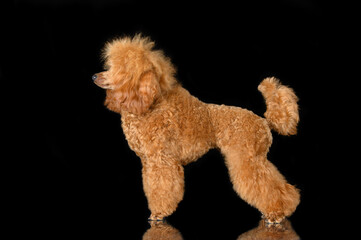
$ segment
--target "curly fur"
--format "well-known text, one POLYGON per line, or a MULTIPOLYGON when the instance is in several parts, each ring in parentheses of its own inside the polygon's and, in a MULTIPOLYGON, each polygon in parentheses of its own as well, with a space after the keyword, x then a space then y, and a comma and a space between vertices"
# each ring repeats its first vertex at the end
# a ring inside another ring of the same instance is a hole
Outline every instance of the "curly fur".
POLYGON ((272 141, 271 128, 285 135, 295 134, 299 118, 298 113, 297 98, 292 89, 284 86, 275 78, 266 78, 258 87, 265 98, 267 107, 264 119, 245 109, 237 107, 203 103, 181 86, 174 77, 176 71, 170 60, 161 51, 153 49, 154 43, 148 38, 137 35, 133 38, 127 37, 116 39, 106 44, 103 53, 106 71, 96 75, 95 84, 107 90, 105 104, 108 109, 121 114, 123 130, 130 147, 141 159, 143 167, 142 171, 144 192, 147 198, 152 220, 162 219, 175 211, 184 194, 184 175, 183 166, 196 160, 212 148, 218 148, 224 156, 234 188, 240 197, 259 210, 269 222, 278 222, 293 213, 299 203, 299 191, 287 182, 274 165, 267 160, 267 153, 272 141))

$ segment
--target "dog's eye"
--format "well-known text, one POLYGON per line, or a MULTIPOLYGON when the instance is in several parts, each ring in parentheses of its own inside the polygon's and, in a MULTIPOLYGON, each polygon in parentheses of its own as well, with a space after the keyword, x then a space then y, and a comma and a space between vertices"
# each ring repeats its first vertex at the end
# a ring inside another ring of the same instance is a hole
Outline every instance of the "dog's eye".
POLYGON ((104 68, 107 72, 110 68, 110 65, 107 63, 104 64, 104 68))

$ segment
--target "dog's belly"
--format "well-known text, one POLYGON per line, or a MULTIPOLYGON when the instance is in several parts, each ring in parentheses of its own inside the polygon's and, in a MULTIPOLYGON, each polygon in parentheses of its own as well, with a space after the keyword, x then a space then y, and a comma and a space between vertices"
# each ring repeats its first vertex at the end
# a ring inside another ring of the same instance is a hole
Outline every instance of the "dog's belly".
POLYGON ((179 160, 182 164, 182 166, 195 161, 198 159, 210 150, 210 149, 216 147, 208 141, 203 141, 206 139, 199 139, 193 144, 179 144, 178 146, 179 150, 177 151, 181 154, 179 154, 179 160))

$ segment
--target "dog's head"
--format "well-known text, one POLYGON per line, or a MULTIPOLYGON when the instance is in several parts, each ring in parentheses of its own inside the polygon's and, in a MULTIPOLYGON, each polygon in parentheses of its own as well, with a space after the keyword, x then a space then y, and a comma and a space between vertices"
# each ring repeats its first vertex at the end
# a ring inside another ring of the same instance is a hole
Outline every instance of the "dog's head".
POLYGON ((95 84, 102 88, 107 89, 107 94, 105 104, 110 110, 120 113, 126 111, 135 114, 142 114, 148 111, 156 99, 160 97, 173 88, 176 83, 174 76, 176 70, 168 58, 164 56, 163 52, 158 50, 153 50, 154 44, 149 38, 145 38, 140 35, 136 35, 133 39, 129 37, 119 38, 107 43, 103 51, 103 55, 106 71, 94 75, 93 78, 95 84))

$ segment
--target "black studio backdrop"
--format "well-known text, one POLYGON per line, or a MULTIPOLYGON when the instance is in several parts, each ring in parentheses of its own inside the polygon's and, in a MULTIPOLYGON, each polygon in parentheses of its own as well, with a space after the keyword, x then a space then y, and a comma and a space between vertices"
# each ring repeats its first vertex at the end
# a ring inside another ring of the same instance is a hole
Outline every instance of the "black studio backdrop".
MULTIPOLYGON (((104 1, 30 1, 12 1, 2 9, 3 40, 0 72, 4 88, 6 116, 10 123, 6 129, 7 142, 4 160, 12 167, 5 168, 10 212, 8 222, 14 226, 28 226, 29 233, 43 234, 47 232, 58 234, 76 229, 82 234, 110 232, 120 236, 131 233, 133 239, 140 239, 148 227, 147 220, 149 213, 142 188, 140 161, 129 148, 120 127, 120 116, 103 107, 105 92, 92 83, 91 76, 95 73, 102 71, 101 50, 107 40, 120 36, 142 33, 156 41, 156 49, 163 49, 177 67, 177 77, 184 87, 204 102, 240 106, 261 115, 265 112, 265 103, 256 87, 264 77, 275 76, 294 89, 300 100, 300 123, 297 136, 285 137, 273 133, 274 141, 268 157, 292 184, 301 189, 301 204, 290 220, 297 234, 303 239, 339 233, 349 235, 360 220, 352 217, 360 214, 360 173, 356 151, 360 147, 356 90, 360 81, 360 67, 356 15, 353 7, 346 4, 326 4, 316 1, 257 1, 233 4, 216 2, 200 4, 178 2, 104 1), (330 229, 330 224, 340 226, 330 229)), ((222 156, 216 150, 212 150, 197 162, 187 166, 185 171, 186 189, 185 196, 178 209, 168 220, 187 239, 236 239, 238 235, 256 226, 261 214, 238 197, 232 188, 222 156)))

